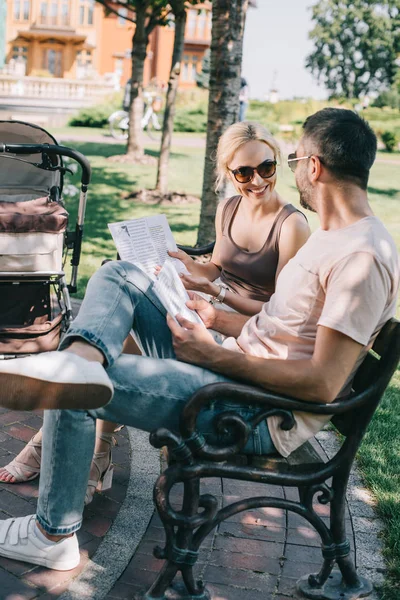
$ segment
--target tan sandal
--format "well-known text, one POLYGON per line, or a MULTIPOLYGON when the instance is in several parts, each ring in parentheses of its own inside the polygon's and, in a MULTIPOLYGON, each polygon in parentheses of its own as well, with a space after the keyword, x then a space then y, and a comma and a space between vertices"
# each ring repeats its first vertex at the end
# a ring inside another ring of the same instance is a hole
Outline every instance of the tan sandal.
POLYGON ((98 438, 109 444, 110 448, 104 452, 95 453, 92 461, 91 470, 85 497, 85 505, 91 504, 95 491, 106 491, 112 487, 113 472, 112 453, 112 447, 116 445, 116 441, 112 434, 101 434, 98 438))
POLYGON ((16 481, 4 481, 0 480, 0 483, 12 484, 31 481, 37 478, 40 474, 41 458, 42 443, 34 441, 34 435, 22 451, 18 454, 16 458, 2 468, 6 470, 16 481), (25 452, 29 453, 26 458, 32 461, 33 465, 22 461, 18 458, 25 452))

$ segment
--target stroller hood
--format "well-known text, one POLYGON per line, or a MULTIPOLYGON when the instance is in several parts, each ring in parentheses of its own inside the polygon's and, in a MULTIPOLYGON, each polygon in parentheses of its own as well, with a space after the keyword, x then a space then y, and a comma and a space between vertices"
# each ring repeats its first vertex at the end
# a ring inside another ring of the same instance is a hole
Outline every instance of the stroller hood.
MULTIPOLYGON (((35 167, 32 163, 42 164, 42 154, 29 154, 17 157, 12 154, 0 154, 0 202, 14 202, 30 200, 48 195, 50 189, 55 185, 62 193, 62 176, 59 171, 51 171, 35 167)), ((42 128, 28 123, 16 121, 0 121, 0 144, 42 144, 57 145, 56 139, 42 128)), ((61 157, 57 157, 57 164, 62 165, 61 157)))

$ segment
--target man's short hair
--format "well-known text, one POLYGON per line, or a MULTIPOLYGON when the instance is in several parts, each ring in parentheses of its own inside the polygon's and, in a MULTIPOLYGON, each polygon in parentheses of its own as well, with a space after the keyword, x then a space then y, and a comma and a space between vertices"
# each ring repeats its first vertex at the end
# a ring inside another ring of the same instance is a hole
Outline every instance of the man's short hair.
POLYGON ((370 169, 375 159, 377 147, 377 138, 369 124, 356 113, 350 110, 334 108, 325 108, 308 117, 303 125, 304 136, 315 143, 322 163, 338 179, 350 181, 365 190, 367 187, 370 169))

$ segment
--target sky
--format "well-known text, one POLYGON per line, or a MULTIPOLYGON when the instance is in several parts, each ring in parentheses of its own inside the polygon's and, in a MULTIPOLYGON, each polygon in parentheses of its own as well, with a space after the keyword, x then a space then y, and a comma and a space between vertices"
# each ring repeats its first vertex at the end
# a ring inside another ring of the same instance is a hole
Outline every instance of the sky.
POLYGON ((308 39, 308 33, 312 29, 311 12, 308 8, 317 2, 315 0, 257 0, 258 8, 249 8, 247 15, 244 38, 242 75, 246 78, 250 88, 250 98, 265 99, 271 87, 276 87, 280 99, 287 99, 296 96, 306 97, 311 96, 317 99, 323 99, 327 97, 326 89, 318 86, 315 80, 305 68, 305 58, 312 48, 312 44, 308 39))

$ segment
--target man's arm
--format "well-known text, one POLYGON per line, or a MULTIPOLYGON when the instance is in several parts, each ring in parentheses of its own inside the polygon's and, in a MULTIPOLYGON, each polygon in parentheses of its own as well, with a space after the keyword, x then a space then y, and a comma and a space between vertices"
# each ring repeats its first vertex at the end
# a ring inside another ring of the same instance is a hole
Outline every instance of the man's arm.
POLYGON ((226 350, 201 335, 200 327, 180 318, 181 328, 170 319, 169 323, 173 336, 174 347, 177 358, 182 361, 192 363, 233 378, 277 392, 311 402, 330 403, 336 398, 350 374, 359 356, 362 346, 344 334, 323 326, 318 327, 314 353, 310 359, 293 360, 266 359, 226 350))

